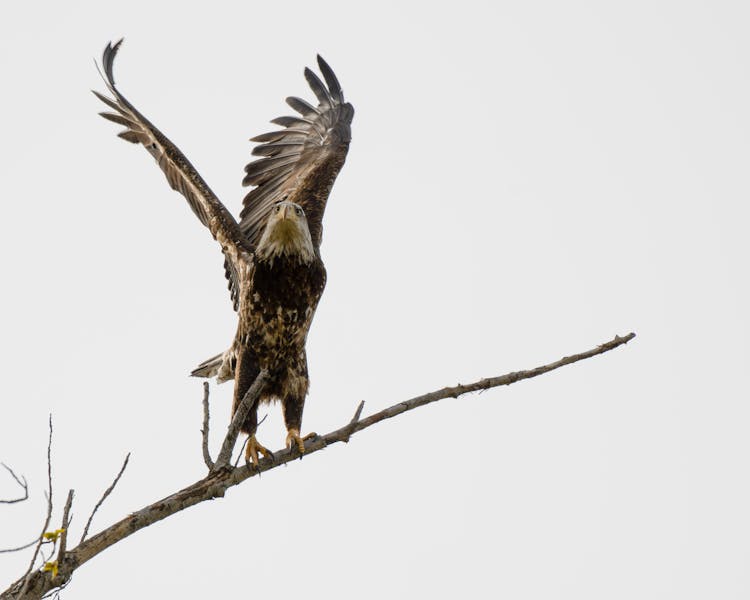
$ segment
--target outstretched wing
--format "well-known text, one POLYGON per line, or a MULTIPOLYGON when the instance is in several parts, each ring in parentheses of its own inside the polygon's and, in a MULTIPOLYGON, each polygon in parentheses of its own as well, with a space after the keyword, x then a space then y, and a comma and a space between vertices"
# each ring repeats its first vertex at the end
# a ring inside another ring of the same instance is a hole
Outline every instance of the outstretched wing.
POLYGON ((239 288, 238 271, 240 256, 251 251, 237 222, 215 195, 180 150, 136 109, 116 88, 113 73, 114 59, 123 39, 113 45, 109 43, 103 52, 102 63, 106 83, 113 100, 95 91, 95 95, 115 112, 100 112, 103 117, 127 128, 117 135, 132 143, 142 144, 155 159, 165 175, 172 189, 179 191, 187 200, 193 211, 220 244, 226 259, 225 268, 233 300, 236 302, 239 288))
POLYGON ((285 116, 271 121, 285 129, 260 135, 250 140, 263 143, 254 148, 252 154, 264 157, 247 164, 243 185, 257 185, 244 199, 240 227, 253 247, 257 245, 271 209, 276 202, 286 199, 302 206, 305 211, 314 246, 319 247, 322 233, 322 219, 327 199, 334 181, 344 163, 351 137, 350 126, 354 112, 353 106, 345 101, 339 82, 328 64, 318 55, 318 64, 326 84, 311 69, 305 69, 305 76, 318 101, 317 108, 300 98, 290 97, 285 101, 302 116, 297 117, 285 116))

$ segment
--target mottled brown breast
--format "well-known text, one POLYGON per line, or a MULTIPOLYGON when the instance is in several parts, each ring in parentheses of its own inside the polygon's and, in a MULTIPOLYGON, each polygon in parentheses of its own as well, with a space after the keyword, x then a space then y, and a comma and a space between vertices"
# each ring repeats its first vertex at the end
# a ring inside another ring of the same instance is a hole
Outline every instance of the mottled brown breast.
POLYGON ((306 339, 314 313, 325 286, 326 274, 322 261, 317 257, 312 263, 306 264, 284 257, 277 257, 271 262, 260 261, 255 264, 249 285, 244 289, 240 307, 240 343, 252 350, 258 359, 259 367, 268 369, 273 378, 292 376, 308 377, 304 352, 306 339))

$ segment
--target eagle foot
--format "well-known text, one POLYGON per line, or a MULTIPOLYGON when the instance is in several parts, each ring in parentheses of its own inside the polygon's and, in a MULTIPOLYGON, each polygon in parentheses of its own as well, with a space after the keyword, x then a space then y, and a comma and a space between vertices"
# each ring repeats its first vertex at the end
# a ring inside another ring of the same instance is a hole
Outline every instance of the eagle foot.
POLYGON ((288 434, 286 440, 286 444, 288 448, 292 448, 292 442, 296 445, 297 449, 301 455, 304 455, 305 451, 304 441, 310 439, 316 438, 317 434, 314 432, 309 433, 303 437, 301 437, 299 431, 293 428, 288 430, 288 434))
POLYGON ((259 453, 266 457, 270 457, 273 462, 274 458, 275 458, 273 453, 258 442, 255 435, 251 435, 248 439, 245 451, 245 459, 247 463, 251 462, 257 469, 259 466, 259 453))

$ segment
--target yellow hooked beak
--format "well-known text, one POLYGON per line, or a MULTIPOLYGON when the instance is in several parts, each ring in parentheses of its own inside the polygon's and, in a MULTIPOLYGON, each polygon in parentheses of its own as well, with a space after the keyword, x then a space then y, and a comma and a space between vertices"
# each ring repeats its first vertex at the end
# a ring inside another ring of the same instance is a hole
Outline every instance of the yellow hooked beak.
POLYGON ((285 204, 281 206, 278 215, 279 213, 279 219, 283 220, 287 218, 287 212, 289 208, 289 206, 285 204))

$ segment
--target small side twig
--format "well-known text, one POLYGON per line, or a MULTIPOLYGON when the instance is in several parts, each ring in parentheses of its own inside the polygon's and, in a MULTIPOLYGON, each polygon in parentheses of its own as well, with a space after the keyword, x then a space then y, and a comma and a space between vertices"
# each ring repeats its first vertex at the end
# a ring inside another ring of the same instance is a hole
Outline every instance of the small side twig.
POLYGON ((70 521, 70 510, 72 505, 74 494, 74 490, 70 489, 65 503, 61 527, 60 544, 58 554, 58 562, 61 562, 65 554, 67 542, 67 537, 70 521))
POLYGON ((130 453, 128 453, 120 470, 112 483, 105 491, 100 499, 95 506, 86 524, 81 538, 79 543, 83 542, 85 539, 94 516, 99 508, 114 489, 128 464, 130 453))
POLYGON ((357 424, 359 420, 364 407, 365 402, 364 400, 359 403, 357 408, 353 417, 348 425, 348 429, 341 441, 345 442, 343 443, 348 443, 351 436, 354 432, 357 424))
POLYGON ((50 413, 49 418, 49 429, 47 453, 48 473, 48 490, 45 494, 47 499, 47 511, 44 525, 39 535, 33 555, 26 572, 22 578, 24 582, 18 597, 23 598, 26 592, 30 580, 29 576, 33 569, 42 544, 44 541, 44 534, 48 529, 52 514, 53 507, 52 494, 52 476, 51 453, 53 431, 52 416, 50 413))
POLYGON ((204 391, 203 400, 203 426, 201 431, 202 435, 202 452, 204 461, 210 472, 214 468, 214 463, 210 455, 209 448, 209 383, 204 381, 203 386, 204 391))
POLYGON ((38 539, 35 538, 35 539, 28 543, 24 545, 14 548, 4 549, 0 549, 0 553, 10 553, 20 551, 28 548, 38 543, 38 539))
POLYGON ((236 468, 239 464, 241 459, 242 459, 245 448, 249 439, 250 438, 245 438, 242 444, 239 452, 236 459, 235 460, 233 466, 234 467, 236 468))
POLYGON ((44 595, 43 594, 42 599, 51 598, 54 600, 59 600, 60 594, 72 581, 72 576, 57 587, 53 589, 44 595))
POLYGON ((212 470, 213 472, 230 466, 231 456, 242 424, 245 420, 249 412, 260 397, 266 384, 268 377, 268 371, 262 370, 245 394, 236 411, 229 426, 218 457, 212 470))
MULTIPOLYGON (((236 468, 239 465, 240 461, 243 457, 243 453, 248 442, 249 438, 245 438, 241 446, 240 451, 238 454, 233 466, 236 468)), ((268 415, 267 413, 258 423, 258 428, 267 419, 268 415)))
POLYGON ((23 488, 24 492, 24 496, 19 498, 13 499, 8 500, 0 499, 0 504, 11 504, 20 502, 24 501, 28 499, 28 485, 25 477, 19 478, 11 468, 5 464, 0 462, 0 465, 6 469, 19 486, 23 488))

